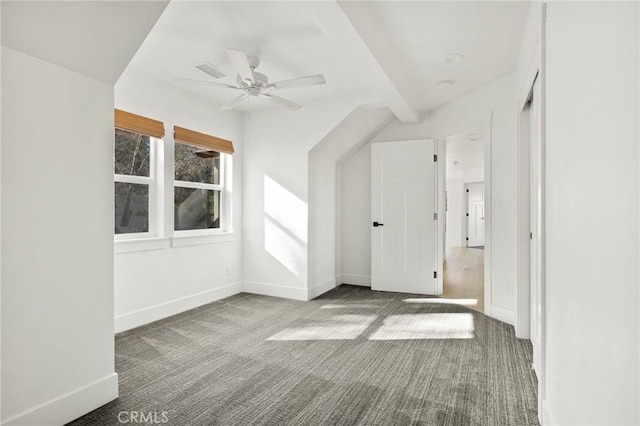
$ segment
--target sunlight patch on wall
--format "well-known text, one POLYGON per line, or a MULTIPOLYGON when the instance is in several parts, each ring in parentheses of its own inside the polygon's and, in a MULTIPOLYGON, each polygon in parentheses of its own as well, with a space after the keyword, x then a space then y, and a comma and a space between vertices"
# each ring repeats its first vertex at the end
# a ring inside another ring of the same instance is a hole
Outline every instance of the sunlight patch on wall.
POLYGON ((274 180, 265 174, 264 179, 264 211, 272 220, 276 222, 296 237, 303 243, 307 243, 307 204, 274 180))
POLYGON ((299 277, 303 276, 307 272, 305 271, 306 255, 306 245, 282 228, 269 217, 265 217, 264 224, 265 250, 292 273, 299 277))
POLYGON ((392 315, 385 319, 382 325, 374 332, 370 335, 369 340, 404 340, 427 339, 470 339, 474 338, 474 322, 472 314, 468 313, 426 313, 424 314, 412 314, 392 315))
POLYGON ((298 327, 290 327, 283 330, 268 338, 267 340, 274 341, 324 340, 351 340, 355 339, 367 329, 376 318, 376 315, 337 315, 326 319, 313 321, 305 321, 298 327))
POLYGON ((306 275, 307 239, 307 204, 301 200, 270 177, 265 174, 264 179, 264 249, 291 272, 299 277, 306 275))

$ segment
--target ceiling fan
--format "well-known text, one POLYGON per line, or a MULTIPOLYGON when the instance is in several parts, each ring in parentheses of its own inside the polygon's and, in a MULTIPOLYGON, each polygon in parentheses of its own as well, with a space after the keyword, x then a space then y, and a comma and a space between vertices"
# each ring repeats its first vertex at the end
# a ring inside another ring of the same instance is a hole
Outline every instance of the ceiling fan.
MULTIPOLYGON (((227 110, 232 109, 250 96, 266 98, 273 102, 290 110, 297 110, 303 106, 271 93, 276 90, 317 85, 326 83, 324 76, 319 74, 301 77, 270 83, 267 76, 254 70, 261 64, 259 58, 254 56, 248 56, 245 52, 234 49, 226 49, 227 53, 231 59, 238 73, 235 85, 202 80, 174 77, 174 80, 190 83, 202 84, 219 87, 223 87, 242 91, 242 93, 230 101, 221 106, 220 109, 227 110)), ((211 64, 205 62, 195 66, 196 68, 216 78, 227 76, 211 64)))

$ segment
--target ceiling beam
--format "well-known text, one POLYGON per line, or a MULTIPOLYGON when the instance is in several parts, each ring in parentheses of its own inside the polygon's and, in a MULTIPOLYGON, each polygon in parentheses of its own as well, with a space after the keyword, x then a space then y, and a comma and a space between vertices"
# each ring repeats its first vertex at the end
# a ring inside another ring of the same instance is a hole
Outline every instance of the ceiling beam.
POLYGON ((344 48, 355 49, 362 52, 366 52, 368 73, 367 77, 376 76, 378 91, 377 95, 384 105, 388 107, 399 120, 404 123, 416 123, 420 121, 419 115, 409 102, 407 97, 402 95, 398 88, 391 79, 385 69, 372 52, 372 50, 366 43, 358 32, 351 19, 345 12, 338 2, 329 1, 314 3, 310 2, 307 7, 314 8, 313 17, 316 23, 323 31, 326 36, 338 39, 344 48))
POLYGON ((336 1, 346 19, 348 20, 351 27, 361 42, 368 50, 378 66, 385 75, 387 82, 381 89, 380 97, 402 123, 419 123, 420 117, 414 106, 411 104, 410 97, 401 90, 401 85, 394 82, 390 71, 381 60, 380 48, 371 37, 367 37, 367 32, 363 30, 367 27, 368 17, 360 7, 359 2, 352 2, 336 1))

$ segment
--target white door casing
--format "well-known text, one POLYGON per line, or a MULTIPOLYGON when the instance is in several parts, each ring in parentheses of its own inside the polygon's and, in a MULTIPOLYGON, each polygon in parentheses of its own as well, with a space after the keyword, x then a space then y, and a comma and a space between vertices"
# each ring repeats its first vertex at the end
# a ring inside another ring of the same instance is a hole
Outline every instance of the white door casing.
POLYGON ((372 144, 372 289, 376 290, 425 294, 436 294, 436 279, 435 275, 437 258, 436 245, 436 167, 434 160, 435 140, 423 140, 377 143, 372 144), (375 227, 375 222, 383 225, 375 227))
POLYGON ((484 183, 470 183, 466 185, 467 211, 466 215, 467 221, 467 247, 473 247, 484 246, 484 223, 485 219, 484 208, 484 183))
POLYGON ((533 348, 533 366, 536 373, 540 376, 541 341, 541 308, 542 300, 541 295, 542 263, 541 240, 541 198, 542 194, 541 165, 540 118, 540 80, 536 79, 533 88, 533 95, 530 107, 530 181, 530 269, 530 312, 531 340, 533 348))

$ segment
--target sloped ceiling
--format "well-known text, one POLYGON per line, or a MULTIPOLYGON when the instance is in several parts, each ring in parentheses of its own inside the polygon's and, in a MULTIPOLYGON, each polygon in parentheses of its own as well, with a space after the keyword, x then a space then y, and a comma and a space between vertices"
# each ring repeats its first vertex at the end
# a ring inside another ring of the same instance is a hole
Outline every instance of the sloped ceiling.
POLYGON ((411 107, 419 111, 428 111, 446 103, 459 96, 513 71, 516 65, 530 5, 529 1, 339 1, 340 6, 395 86, 411 107), (462 61, 447 64, 444 58, 455 53, 464 55, 462 61), (445 80, 453 81, 451 87, 439 87, 438 83, 445 80))
MULTIPOLYGON (((336 2, 272 1, 172 1, 131 63, 131 67, 222 105, 239 94, 231 89, 175 81, 173 76, 235 84, 236 71, 226 52, 227 48, 239 49, 250 55, 259 57, 261 61, 256 71, 266 74, 271 82, 319 73, 325 74, 327 85, 298 88, 277 91, 278 95, 304 105, 332 99, 346 98, 359 103, 373 103, 382 101, 395 107, 398 115, 403 101, 336 2), (217 80, 195 68, 196 64, 207 60, 227 75, 217 80)), ((252 96, 235 108, 243 111, 277 107, 267 100, 252 96)))
POLYGON ((478 169, 484 167, 484 133, 482 128, 480 127, 462 133, 451 137, 446 140, 446 164, 447 178, 456 177, 463 171, 478 169))
POLYGON ((2 1, 0 5, 2 20, 2 45, 107 83, 114 84, 127 66, 129 62, 162 13, 169 2, 165 1, 2 1))

